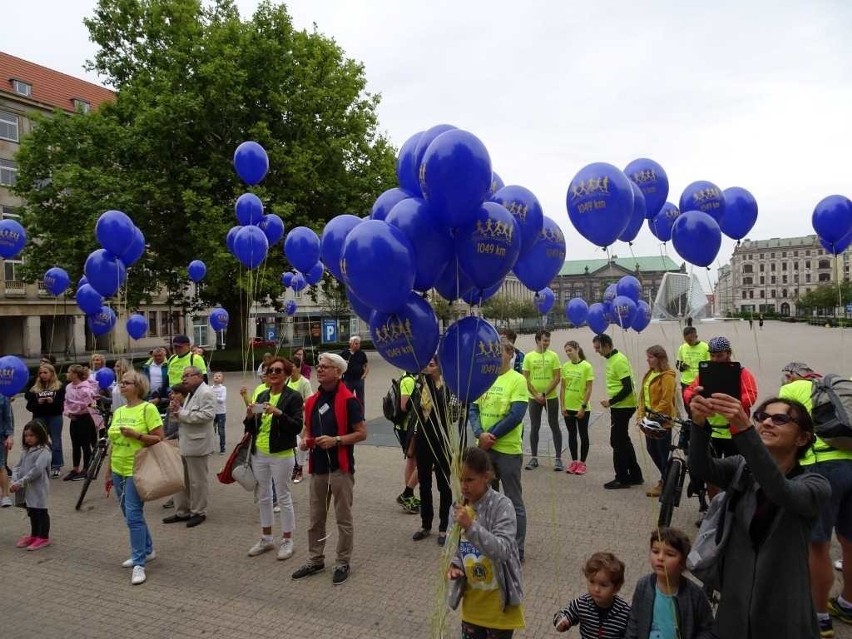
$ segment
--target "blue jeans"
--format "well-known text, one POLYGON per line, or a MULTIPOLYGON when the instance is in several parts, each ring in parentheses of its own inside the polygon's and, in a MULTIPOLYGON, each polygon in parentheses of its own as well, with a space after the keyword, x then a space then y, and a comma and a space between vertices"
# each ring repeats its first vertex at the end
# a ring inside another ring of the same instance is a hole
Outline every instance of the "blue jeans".
POLYGON ((218 432, 219 439, 220 445, 220 452, 225 452, 225 432, 226 414, 216 414, 214 418, 214 427, 216 432, 218 432))
POLYGON ((153 550, 153 542, 146 522, 144 518, 143 508, 144 504, 136 491, 133 476, 125 477, 112 472, 114 489, 122 512, 125 518, 130 534, 131 557, 134 566, 145 566, 146 558, 153 550))
POLYGON ((64 461, 62 443, 62 438, 63 418, 60 414, 56 416, 39 418, 46 424, 50 439, 51 451, 52 451, 51 468, 55 470, 59 469, 64 465, 64 461))

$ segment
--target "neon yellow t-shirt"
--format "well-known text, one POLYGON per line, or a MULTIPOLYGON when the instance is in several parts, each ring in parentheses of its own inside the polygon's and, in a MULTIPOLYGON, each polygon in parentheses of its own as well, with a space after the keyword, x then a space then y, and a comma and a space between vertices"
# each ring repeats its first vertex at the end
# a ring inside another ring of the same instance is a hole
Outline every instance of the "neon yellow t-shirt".
MULTIPOLYGON (((528 393, 525 376, 510 369, 497 378, 492 386, 474 402, 479 408, 480 422, 484 431, 488 431, 508 414, 513 402, 528 402, 528 393)), ((522 439, 523 429, 521 420, 518 425, 505 435, 497 439, 492 448, 495 452, 514 455, 523 455, 522 439)))
MULTIPOLYGON (((621 380, 626 377, 633 378, 633 373, 628 359, 623 353, 616 351, 606 359, 605 370, 606 387, 608 397, 611 398, 618 394, 622 389, 622 385, 621 380)), ((632 408, 636 406, 635 392, 631 392, 626 398, 615 404, 610 405, 613 408, 632 408)))
POLYGON ((574 364, 569 360, 562 368, 561 376, 565 383, 564 408, 568 410, 575 411, 579 410, 582 405, 585 397, 587 383, 594 380, 594 371, 592 366, 587 360, 581 360, 574 364))
POLYGON ((189 352, 182 356, 172 355, 168 361, 168 369, 169 385, 173 386, 181 382, 183 373, 186 368, 192 366, 197 367, 203 376, 207 371, 206 364, 203 357, 189 352))
POLYGON ((158 411, 152 404, 144 401, 133 407, 125 405, 115 410, 108 433, 108 437, 110 441, 110 465, 113 472, 123 477, 132 477, 135 455, 144 447, 143 443, 134 438, 128 438, 121 434, 120 429, 126 427, 142 434, 147 434, 162 426, 162 420, 158 411))
MULTIPOLYGON (((559 371, 561 367, 558 356, 553 350, 548 350, 543 353, 535 351, 527 353, 524 358, 522 366, 524 372, 529 374, 530 385, 538 392, 543 393, 553 383, 554 371, 559 371)), ((546 396, 546 399, 557 398, 557 390, 555 386, 546 396)))
POLYGON ((461 616, 463 621, 483 627, 498 629, 512 629, 523 628, 525 624, 522 605, 503 607, 503 596, 495 574, 492 560, 462 534, 459 541, 459 551, 463 561, 466 580, 462 599, 461 616))
POLYGON ((268 387, 264 382, 256 387, 252 393, 251 398, 251 402, 256 403, 259 396, 263 392, 268 390, 268 387))
POLYGON ((652 371, 646 378, 643 385, 643 393, 644 405, 646 409, 651 407, 650 389, 650 385, 656 377, 657 378, 660 374, 660 372, 652 371))
MULTIPOLYGON (((817 462, 840 460, 852 460, 852 451, 837 449, 817 436, 814 445, 808 450, 806 455, 799 462, 802 466, 811 465, 817 462)), ((810 380, 801 379, 790 382, 781 386, 778 394, 779 398, 797 401, 804 405, 808 412, 812 412, 812 403, 811 398, 812 384, 810 380)))
POLYGON ((677 359, 687 364, 689 368, 681 373, 681 383, 687 385, 692 383, 698 375, 699 367, 699 362, 710 360, 709 347, 706 342, 700 341, 693 346, 686 343, 681 344, 678 350, 678 355, 677 359))
MULTIPOLYGON (((271 453, 269 447, 269 441, 272 418, 272 414, 264 413, 260 419, 260 427, 257 435, 256 442, 257 450, 269 456, 286 458, 295 456, 294 449, 286 449, 282 451, 271 453)), ((273 405, 277 405, 282 393, 277 394, 270 394, 268 402, 273 405)))
POLYGON ((301 375, 297 381, 290 379, 287 382, 287 386, 291 389, 297 392, 301 396, 303 401, 307 399, 312 393, 311 385, 309 380, 301 375))

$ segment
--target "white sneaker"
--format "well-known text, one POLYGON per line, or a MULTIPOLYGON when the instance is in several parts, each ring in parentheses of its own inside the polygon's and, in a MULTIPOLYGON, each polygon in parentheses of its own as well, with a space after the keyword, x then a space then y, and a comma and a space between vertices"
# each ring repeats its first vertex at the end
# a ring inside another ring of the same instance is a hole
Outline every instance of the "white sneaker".
POLYGON ((281 509, 279 505, 275 505, 273 509, 273 512, 277 514, 281 512, 281 509))
POLYGON ((143 566, 134 566, 131 579, 131 585, 138 585, 143 583, 146 581, 146 577, 145 570, 143 566))
POLYGON ((278 560, 284 560, 288 559, 293 556, 294 552, 294 545, 292 539, 288 538, 282 540, 278 550, 277 557, 278 560))
MULTIPOLYGON (((122 567, 127 568, 131 568, 134 566, 132 557, 122 562, 122 567)), ((157 558, 156 550, 152 550, 152 552, 145 557, 147 563, 157 558)))
POLYGON ((0 507, 4 508, 9 507, 13 505, 10 497, 6 496, 0 498, 0 507))
POLYGON ((248 552, 248 556, 257 556, 275 548, 274 540, 265 541, 261 538, 248 552))

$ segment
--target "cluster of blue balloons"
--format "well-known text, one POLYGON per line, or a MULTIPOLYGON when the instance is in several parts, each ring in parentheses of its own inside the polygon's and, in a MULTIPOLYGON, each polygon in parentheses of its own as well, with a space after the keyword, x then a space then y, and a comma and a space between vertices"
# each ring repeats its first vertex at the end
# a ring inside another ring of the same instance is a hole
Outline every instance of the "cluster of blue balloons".
POLYGON ((13 219, 9 218, 0 220, 0 258, 5 259, 14 259, 21 253, 27 242, 27 237, 25 229, 20 223, 13 219))
POLYGON ((837 256, 852 244, 852 201, 847 197, 840 195, 831 195, 818 202, 812 215, 812 224, 822 246, 828 252, 837 256))
POLYGON ((282 283, 285 289, 289 287, 298 292, 310 285, 315 285, 322 281, 326 269, 321 259, 321 241, 319 237, 312 229, 301 226, 293 228, 286 236, 284 246, 284 254, 287 259, 297 270, 293 272, 285 272, 282 276, 282 283))
POLYGON ((638 279, 630 275, 622 277, 617 283, 609 285, 605 290, 602 301, 589 305, 580 297, 573 298, 566 303, 565 312, 566 318, 575 326, 586 324, 596 334, 604 333, 612 323, 624 329, 631 328, 637 332, 643 331, 651 321, 651 309, 648 303, 641 299, 642 287, 638 279))

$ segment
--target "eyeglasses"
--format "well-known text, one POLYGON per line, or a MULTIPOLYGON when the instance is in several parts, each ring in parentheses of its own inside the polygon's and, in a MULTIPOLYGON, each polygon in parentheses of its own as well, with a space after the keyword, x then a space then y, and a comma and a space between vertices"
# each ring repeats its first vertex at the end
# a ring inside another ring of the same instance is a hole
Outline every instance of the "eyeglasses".
POLYGON ((325 364, 318 364, 314 367, 318 370, 324 370, 328 369, 333 368, 332 366, 325 364))
POLYGON ((122 380, 118 383, 121 385, 135 385, 135 381, 126 380, 122 380))
POLYGON ((770 419, 773 425, 778 426, 783 426, 796 421, 791 415, 782 413, 776 414, 769 414, 765 412, 758 412, 753 415, 754 423, 761 423, 769 419, 770 419))
POLYGON ((187 374, 183 374, 181 379, 185 379, 194 376, 200 376, 200 373, 191 373, 187 374))
POLYGON ((272 374, 280 374, 284 373, 284 368, 280 368, 276 367, 274 368, 269 368, 267 369, 267 373, 272 374))

